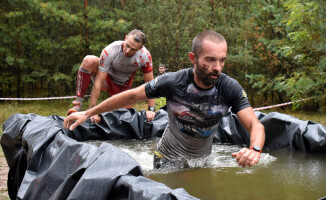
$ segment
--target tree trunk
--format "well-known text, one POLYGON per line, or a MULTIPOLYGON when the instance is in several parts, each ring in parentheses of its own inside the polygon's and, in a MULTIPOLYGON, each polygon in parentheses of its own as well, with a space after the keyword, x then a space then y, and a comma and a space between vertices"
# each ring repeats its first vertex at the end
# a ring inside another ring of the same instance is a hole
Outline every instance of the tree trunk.
POLYGON ((86 52, 85 52, 87 56, 89 53, 89 38, 88 23, 88 0, 85 0, 85 13, 84 17, 85 21, 85 40, 86 52))
POLYGON ((215 9, 214 4, 214 0, 210 0, 211 11, 212 10, 214 13, 215 9))
MULTIPOLYGON (((18 62, 15 62, 16 72, 16 85, 17 83, 16 97, 19 98, 21 97, 21 72, 20 67, 18 62)), ((21 53, 20 52, 20 43, 21 42, 17 41, 17 49, 16 54, 17 52, 17 58, 16 56, 17 60, 19 58, 21 53)))
MULTIPOLYGON (((177 18, 177 28, 175 36, 175 60, 178 60, 179 56, 179 30, 180 18, 181 12, 180 14, 181 6, 180 2, 178 2, 177 18)), ((179 63, 176 63, 177 67, 178 71, 179 69, 179 63)))

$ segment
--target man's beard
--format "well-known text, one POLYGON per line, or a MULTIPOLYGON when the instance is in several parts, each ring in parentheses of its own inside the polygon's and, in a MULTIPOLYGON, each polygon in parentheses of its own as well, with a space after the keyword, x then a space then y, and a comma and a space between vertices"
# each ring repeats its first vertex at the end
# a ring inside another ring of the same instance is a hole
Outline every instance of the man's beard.
POLYGON ((215 71, 208 73, 207 72, 208 66, 205 65, 205 64, 202 66, 200 66, 197 60, 197 66, 195 68, 195 72, 201 82, 206 86, 210 86, 214 85, 218 82, 220 74, 218 73, 220 72, 215 71), (210 77, 212 75, 217 76, 216 80, 210 77))

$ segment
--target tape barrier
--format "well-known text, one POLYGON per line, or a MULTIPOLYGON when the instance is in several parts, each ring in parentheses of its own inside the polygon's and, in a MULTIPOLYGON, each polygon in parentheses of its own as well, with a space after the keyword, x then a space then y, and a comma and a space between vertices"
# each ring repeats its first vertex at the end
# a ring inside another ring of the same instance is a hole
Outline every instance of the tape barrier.
POLYGON ((291 104, 303 101, 309 100, 315 98, 313 97, 309 97, 311 98, 307 98, 303 99, 290 102, 283 103, 269 106, 261 107, 252 109, 255 111, 257 111, 264 110, 273 108, 278 107, 289 105, 291 105, 291 104))
MULTIPOLYGON (((21 100, 50 100, 65 99, 69 99, 76 98, 76 96, 66 96, 64 97, 49 97, 33 98, 0 98, 0 100, 16 100, 20 101, 21 100)), ((90 97, 90 95, 86 95, 83 97, 90 97)))
MULTIPOLYGON (((0 100, 50 100, 65 99, 69 99, 76 98, 76 96, 67 96, 63 97, 51 97, 33 98, 0 98, 0 100)), ((269 106, 261 107, 252 109, 255 111, 257 111, 264 110, 273 108, 278 107, 289 105, 294 104, 292 103, 299 102, 309 100, 315 97, 309 97, 311 98, 307 98, 295 101, 283 103, 269 106)), ((90 97, 90 95, 86 95, 83 97, 90 97)))

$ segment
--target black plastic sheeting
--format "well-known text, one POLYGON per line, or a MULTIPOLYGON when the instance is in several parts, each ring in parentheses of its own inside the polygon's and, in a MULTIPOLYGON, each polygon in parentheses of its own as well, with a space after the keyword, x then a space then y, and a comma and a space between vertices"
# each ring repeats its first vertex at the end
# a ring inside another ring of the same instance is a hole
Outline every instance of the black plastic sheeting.
MULTIPOLYGON (((69 131, 68 136, 77 140, 77 141, 98 140, 127 139, 146 139, 154 137, 161 137, 168 121, 168 114, 164 109, 160 109, 156 114, 155 119, 150 123, 146 121, 145 111, 137 112, 133 109, 120 109, 115 111, 102 114, 102 120, 100 124, 96 125, 88 121, 76 128, 73 132, 69 131)), ((274 112, 267 114, 257 111, 255 113, 257 117, 264 126, 266 135, 264 150, 268 151, 275 150, 287 147, 294 150, 309 152, 326 152, 326 127, 316 122, 300 120, 289 115, 274 112)), ((248 133, 237 118, 235 114, 229 112, 222 120, 214 137, 214 143, 226 143, 249 146, 250 142, 250 138, 248 133)), ((57 125, 62 126, 61 120, 57 125)))
MULTIPOLYGON (((101 114, 101 122, 98 124, 91 123, 90 119, 84 123, 76 128, 75 130, 66 132, 68 136, 78 141, 101 140, 131 139, 147 139, 161 136, 168 122, 167 112, 163 109, 158 110, 156 113, 155 119, 150 122, 147 122, 146 115, 145 111, 138 112, 134 109, 119 109, 112 112, 108 112, 101 114)), ((58 126, 62 126, 63 118, 58 118, 58 126)))
MULTIPOLYGON (((99 147, 83 142, 91 140, 146 139, 161 136, 168 121, 167 113, 163 108, 158 111, 154 120, 150 123, 146 121, 145 111, 137 112, 133 109, 120 109, 115 111, 101 114, 102 119, 99 124, 92 123, 88 120, 73 131, 63 130, 63 118, 55 115, 46 117, 33 114, 15 114, 8 118, 3 126, 4 132, 1 140, 1 144, 10 169, 8 176, 8 193, 12 199, 197 199, 188 194, 184 189, 177 189, 173 190, 162 184, 143 177, 140 165, 128 155, 110 144, 105 142, 99 147)), ((310 121, 303 121, 287 115, 274 112, 267 114, 255 112, 261 123, 265 126, 266 138, 264 152, 284 148, 308 152, 326 152, 326 126, 310 121)), ((229 113, 221 122, 219 128, 214 137, 214 143, 225 143, 249 146, 249 135, 233 113, 229 113)))
MULTIPOLYGON (((270 151, 288 147, 287 148, 294 150, 312 153, 326 153, 326 127, 322 124, 311 121, 303 121, 289 115, 283 114, 276 112, 272 112, 268 114, 256 111, 255 113, 260 122, 262 123, 265 128, 265 132, 266 136, 263 150, 270 151)), ((228 112, 228 115, 222 119, 219 129, 214 138, 214 142, 221 143, 244 144, 249 147, 250 142, 250 138, 248 133, 234 114, 228 112)))
MULTIPOLYGON (((6 120, 3 126, 4 132, 1 140, 1 144, 9 167, 8 182, 8 192, 11 199, 108 199, 160 199, 164 200, 175 199, 198 199, 191 196, 182 188, 173 190, 165 185, 146 178, 143 175, 140 165, 128 155, 109 143, 103 142, 100 147, 90 144, 77 141, 67 136, 67 133, 62 128, 63 117, 54 116, 44 117, 33 114, 21 115, 23 114, 14 114, 6 120)), ((90 124, 88 120, 83 126, 78 127, 76 132, 68 132, 68 135, 73 135, 84 131, 86 127, 90 127, 88 131, 82 134, 83 139, 96 139, 100 136, 106 139, 130 138, 134 137, 145 138, 139 133, 144 126, 136 126, 144 119, 142 114, 138 114, 133 110, 125 110, 110 113, 114 116, 119 116, 122 112, 124 116, 120 116, 121 122, 116 122, 110 121, 111 130, 108 130, 108 126, 104 125, 107 122, 106 115, 104 115, 105 120, 99 125, 90 124), (123 133, 119 132, 119 125, 123 131, 130 129, 130 137, 123 133), (103 130, 109 131, 105 136, 103 130), (96 134, 90 134, 93 130, 96 134)))

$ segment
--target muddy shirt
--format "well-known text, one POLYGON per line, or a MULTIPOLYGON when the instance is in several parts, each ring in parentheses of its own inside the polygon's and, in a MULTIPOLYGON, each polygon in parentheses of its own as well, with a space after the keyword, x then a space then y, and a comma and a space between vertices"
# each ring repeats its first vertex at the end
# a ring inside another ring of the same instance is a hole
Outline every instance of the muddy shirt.
POLYGON ((100 57, 100 61, 98 69, 109 74, 110 78, 118 85, 124 85, 126 84, 131 85, 132 81, 137 69, 142 68, 143 73, 147 73, 153 70, 152 62, 152 58, 150 52, 144 47, 140 50, 136 52, 136 54, 131 57, 126 57, 123 53, 123 47, 124 41, 116 41, 107 46, 102 52, 100 57))
POLYGON ((206 90, 199 88, 194 81, 193 67, 176 72, 166 73, 147 83, 145 87, 146 94, 148 98, 166 97, 167 108, 169 119, 168 125, 165 130, 158 144, 158 148, 159 152, 169 159, 176 159, 181 157, 190 158, 206 156, 210 154, 214 135, 218 128, 219 123, 230 107, 232 112, 236 113, 241 110, 250 106, 246 93, 237 81, 222 73, 217 84, 211 88, 206 90))

